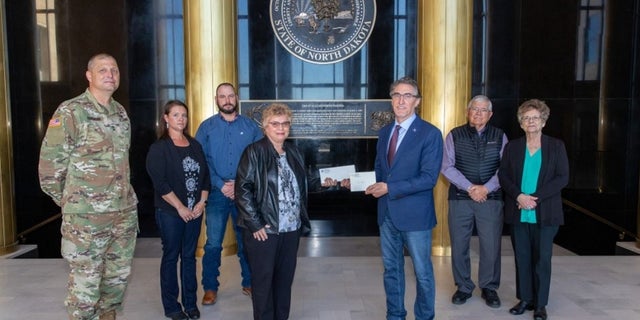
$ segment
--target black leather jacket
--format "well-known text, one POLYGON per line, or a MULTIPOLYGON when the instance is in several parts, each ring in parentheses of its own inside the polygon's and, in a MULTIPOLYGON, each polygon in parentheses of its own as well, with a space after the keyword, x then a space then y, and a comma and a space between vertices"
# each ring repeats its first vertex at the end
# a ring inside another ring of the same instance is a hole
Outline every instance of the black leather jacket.
MULTIPOLYGON (((238 225, 249 230, 253 233, 268 225, 271 227, 265 229, 268 234, 277 234, 279 225, 277 159, 279 155, 268 138, 264 138, 248 146, 244 151, 240 160, 235 181, 235 200, 238 210, 238 225)), ((304 234, 310 230, 310 224, 307 209, 307 180, 303 156, 293 143, 285 141, 284 148, 287 160, 296 177, 300 193, 300 212, 301 228, 304 234)))

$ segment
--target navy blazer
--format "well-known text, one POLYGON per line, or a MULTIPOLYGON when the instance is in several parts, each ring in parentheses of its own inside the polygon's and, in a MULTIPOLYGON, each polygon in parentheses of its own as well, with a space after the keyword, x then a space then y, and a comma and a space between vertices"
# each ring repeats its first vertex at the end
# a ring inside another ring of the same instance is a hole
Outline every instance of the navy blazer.
POLYGON ((378 199, 378 224, 382 225, 385 216, 389 215, 395 227, 402 231, 423 231, 432 229, 437 224, 434 204, 433 189, 438 179, 443 155, 443 138, 440 130, 428 122, 416 117, 399 145, 392 164, 387 164, 387 152, 391 131, 395 127, 395 122, 382 128, 379 133, 375 163, 376 180, 387 184, 388 193, 378 199))
MULTIPOLYGON (((556 226, 564 224, 561 191, 569 182, 569 169, 568 158, 564 144, 561 140, 542 134, 541 141, 542 161, 536 191, 532 196, 538 197, 536 209, 536 221, 543 226, 556 226)), ((498 174, 500 184, 505 193, 504 206, 504 222, 510 224, 520 224, 520 211, 517 207, 516 197, 521 194, 522 177, 526 147, 526 136, 511 141, 505 146, 498 174)))

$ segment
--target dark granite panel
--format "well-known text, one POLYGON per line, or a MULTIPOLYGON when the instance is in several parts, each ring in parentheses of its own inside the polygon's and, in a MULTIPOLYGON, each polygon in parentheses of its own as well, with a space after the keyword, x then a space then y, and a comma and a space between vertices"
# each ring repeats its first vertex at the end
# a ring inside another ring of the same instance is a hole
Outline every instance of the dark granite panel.
POLYGON ((519 91, 522 99, 536 98, 546 99, 550 97, 555 98, 571 98, 573 94, 573 87, 575 75, 575 65, 577 4, 577 0, 565 1, 544 0, 540 1, 523 1, 519 13, 521 20, 519 35, 520 77, 519 91))
MULTIPOLYGON (((624 98, 629 97, 635 74, 628 72, 633 68, 634 54, 638 55, 638 30, 633 28, 634 20, 634 7, 631 3, 633 1, 608 1, 606 4, 606 11, 615 19, 609 19, 609 23, 605 27, 606 37, 603 42, 603 52, 606 53, 604 82, 606 83, 604 93, 607 98, 624 98)), ((635 19, 639 19, 636 11, 635 19)))
MULTIPOLYGON (((274 99, 276 96, 275 78, 276 80, 275 69, 273 65, 276 58, 276 49, 279 45, 275 37, 271 31, 272 29, 270 22, 269 12, 269 1, 248 1, 249 27, 249 62, 239 61, 239 63, 248 63, 250 77, 249 81, 251 99, 274 99)), ((279 79, 283 87, 282 90, 290 90, 290 78, 279 79), (288 80, 289 86, 285 85, 288 80)), ((284 91, 283 94, 290 97, 290 91, 284 91)), ((241 97, 248 100, 250 97, 241 97)))
POLYGON ((571 179, 569 188, 578 189, 597 190, 597 176, 595 170, 598 157, 598 127, 598 105, 597 100, 576 100, 574 107, 572 134, 570 140, 566 141, 567 145, 572 146, 566 149, 570 157, 571 179))
MULTIPOLYGON (((367 82, 368 84, 368 97, 362 97, 370 99, 389 99, 389 85, 395 80, 393 71, 394 69, 393 62, 394 22, 393 18, 394 6, 394 1, 390 0, 385 1, 376 1, 377 13, 376 23, 367 45, 369 55, 366 57, 369 61, 368 66, 369 70, 367 82)), ((413 4, 415 9, 415 0, 408 0, 408 5, 413 4)), ((413 56, 406 59, 415 59, 415 51, 413 56)), ((409 72, 408 76, 416 76, 409 72)), ((414 71, 408 68, 408 72, 414 71)))
MULTIPOLYGON (((488 26, 487 43, 486 69, 486 94, 493 99, 513 99, 517 97, 518 93, 518 85, 517 78, 520 71, 518 49, 517 45, 519 40, 517 36, 519 22, 517 13, 519 1, 503 0, 490 0, 488 5, 489 15, 486 17, 488 26)), ((474 66, 473 75, 477 74, 482 66, 475 61, 481 58, 474 52, 474 66)), ((476 29, 474 31, 474 38, 481 36, 476 29)), ((480 49, 478 45, 474 44, 474 50, 480 49)), ((483 17, 475 16, 474 19, 480 19, 483 17)))

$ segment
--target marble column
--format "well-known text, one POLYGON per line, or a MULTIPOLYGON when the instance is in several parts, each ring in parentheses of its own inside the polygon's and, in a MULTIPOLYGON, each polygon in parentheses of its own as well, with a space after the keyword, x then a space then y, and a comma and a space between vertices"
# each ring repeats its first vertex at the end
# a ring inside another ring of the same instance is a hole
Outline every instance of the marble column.
MULTIPOLYGON (((226 82, 237 84, 237 0, 212 1, 208 0, 190 0, 184 2, 185 49, 186 79, 186 102, 190 109, 189 127, 193 135, 203 120, 218 112, 215 102, 215 89, 219 83, 226 82)), ((234 233, 229 222, 223 243, 223 255, 236 254, 237 248, 234 233)), ((204 223, 196 255, 202 256, 204 243, 206 238, 204 223)))
POLYGON ((7 42, 6 38, 5 17, 5 8, 4 1, 0 7, 0 25, 2 28, 0 31, 0 255, 12 252, 17 248, 16 219, 15 213, 14 176, 12 142, 12 134, 8 82, 8 65, 6 53, 7 42))
MULTIPOLYGON (((417 80, 423 96, 420 111, 420 116, 438 127, 443 132, 443 137, 453 128, 466 122, 466 105, 471 95, 473 2, 465 0, 435 0, 431 1, 418 1, 418 29, 417 80)), ((447 218, 448 204, 447 199, 449 183, 441 175, 434 191, 438 224, 433 231, 433 255, 449 255, 451 250, 447 218)))

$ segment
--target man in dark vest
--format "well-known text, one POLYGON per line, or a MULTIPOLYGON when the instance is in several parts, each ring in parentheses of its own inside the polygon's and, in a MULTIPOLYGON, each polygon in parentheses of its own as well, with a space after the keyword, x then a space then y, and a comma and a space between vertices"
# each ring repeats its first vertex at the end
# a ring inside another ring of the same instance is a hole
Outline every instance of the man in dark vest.
POLYGON ((471 278, 470 253, 470 241, 475 225, 479 240, 479 257, 478 284, 482 292, 481 296, 489 307, 498 308, 501 303, 496 291, 500 285, 501 265, 501 241, 503 221, 503 208, 502 194, 497 176, 503 149, 507 141, 507 137, 501 129, 487 124, 492 115, 492 104, 488 97, 479 95, 471 99, 467 107, 467 124, 452 129, 445 140, 441 173, 450 181, 448 218, 452 257, 452 272, 457 289, 452 298, 452 304, 464 304, 472 295, 475 285, 471 278))

